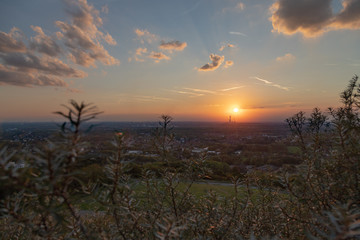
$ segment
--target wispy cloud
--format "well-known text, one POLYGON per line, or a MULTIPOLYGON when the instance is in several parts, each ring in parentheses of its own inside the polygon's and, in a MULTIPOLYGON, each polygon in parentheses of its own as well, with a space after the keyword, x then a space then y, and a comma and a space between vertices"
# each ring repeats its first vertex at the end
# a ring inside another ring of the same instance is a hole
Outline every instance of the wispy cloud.
POLYGON ((234 31, 231 31, 228 33, 234 35, 238 35, 242 36, 247 37, 247 35, 243 33, 234 31))
POLYGON ((148 53, 147 52, 147 48, 143 48, 139 47, 141 48, 137 48, 133 57, 131 57, 127 60, 130 62, 133 60, 137 61, 138 62, 144 62, 145 60, 143 58, 144 54, 148 53))
POLYGON ((191 8, 188 9, 183 12, 183 15, 185 15, 195 10, 199 7, 202 2, 202 0, 199 0, 198 2, 194 4, 191 8))
POLYGON ((106 3, 103 7, 102 5, 101 12, 102 12, 106 14, 108 14, 109 10, 108 6, 106 3))
POLYGON ((226 47, 230 48, 234 48, 236 46, 232 44, 225 44, 227 45, 222 45, 219 50, 219 51, 223 51, 226 47))
POLYGON ((245 4, 241 2, 237 3, 237 4, 235 8, 241 10, 241 11, 245 9, 245 4))
POLYGON ((192 97, 197 97, 204 96, 204 94, 195 92, 184 91, 180 90, 169 90, 169 91, 180 94, 189 95, 192 97))
POLYGON ((239 12, 244 10, 245 8, 245 4, 242 2, 238 2, 237 4, 230 7, 227 7, 222 9, 222 13, 231 12, 231 11, 235 11, 239 12))
POLYGON ((214 107, 215 108, 222 107, 225 105, 221 104, 208 104, 204 106, 209 107, 214 107))
POLYGON ((285 55, 277 57, 276 60, 278 62, 291 62, 295 61, 296 57, 294 55, 290 53, 286 53, 285 55))
POLYGON ((189 90, 194 92, 207 93, 212 94, 216 94, 216 92, 214 91, 202 89, 190 88, 184 88, 182 89, 189 90))
POLYGON ((287 107, 291 108, 298 107, 301 105, 301 102, 283 102, 285 103, 281 103, 272 105, 254 106, 245 106, 241 108, 243 109, 269 109, 282 108, 287 107))
POLYGON ((245 86, 235 86, 237 87, 233 87, 219 90, 223 92, 230 91, 242 88, 245 86))
POLYGON ((224 56, 214 55, 216 54, 211 54, 209 57, 212 62, 210 63, 208 63, 199 68, 198 71, 213 71, 217 69, 224 61, 224 56))
POLYGON ((235 90, 243 87, 245 86, 237 86, 233 87, 225 89, 212 90, 196 88, 182 87, 184 88, 173 90, 167 90, 173 92, 180 94, 187 95, 191 97, 200 97, 210 95, 225 95, 224 91, 225 92, 235 90))
POLYGON ((291 90, 290 89, 289 87, 285 87, 280 85, 264 79, 260 78, 255 76, 256 77, 252 77, 250 78, 255 79, 264 83, 267 85, 281 89, 287 91, 291 90))
POLYGON ((140 102, 151 102, 168 101, 175 101, 172 99, 163 97, 144 95, 134 95, 123 93, 118 96, 119 100, 119 102, 140 102))

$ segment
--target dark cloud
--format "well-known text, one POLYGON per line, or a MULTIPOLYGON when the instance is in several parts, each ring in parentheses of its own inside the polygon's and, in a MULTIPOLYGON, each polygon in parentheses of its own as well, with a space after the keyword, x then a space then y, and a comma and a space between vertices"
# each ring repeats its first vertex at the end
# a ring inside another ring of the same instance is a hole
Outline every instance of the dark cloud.
POLYGON ((65 81, 60 78, 54 76, 30 72, 25 72, 19 71, 15 68, 7 67, 1 64, 0 65, 0 85, 10 85, 27 87, 38 86, 48 86, 67 87, 68 85, 65 81))
POLYGON ((45 74, 55 75, 57 76, 68 77, 81 78, 86 76, 86 73, 75 69, 64 63, 60 60, 55 58, 44 56, 40 57, 29 52, 25 54, 21 53, 0 53, 0 58, 5 65, 13 67, 16 67, 18 71, 33 72, 41 72, 45 74))
POLYGON ((292 34, 298 31, 302 33, 307 36, 315 35, 321 33, 326 26, 328 25, 332 16, 331 0, 295 0, 297 1, 289 0, 279 0, 272 5, 273 14, 271 18, 274 30, 286 34, 292 34))
POLYGON ((342 4, 343 8, 341 12, 335 17, 335 20, 333 24, 336 28, 340 28, 359 29, 360 27, 360 0, 344 0, 342 4))
POLYGON ((172 50, 180 51, 185 50, 183 49, 187 47, 187 42, 174 41, 166 42, 162 41, 159 47, 161 49, 173 51, 172 50))
POLYGON ((10 32, 9 33, 1 32, 0 30, 0 52, 25 52, 26 50, 26 46, 20 39, 19 41, 20 35, 19 30, 16 28, 12 28, 10 32))
POLYGON ((56 42, 54 38, 54 37, 47 36, 43 31, 41 27, 37 26, 31 26, 31 27, 37 34, 36 36, 31 38, 30 47, 33 50, 46 54, 50 56, 56 56, 61 55, 62 51, 60 47, 56 42))
POLYGON ((155 51, 151 52, 149 56, 148 57, 153 59, 157 62, 159 62, 159 60, 163 60, 163 59, 167 60, 171 60, 169 59, 171 58, 161 52, 153 52, 155 51))
POLYGON ((338 14, 334 14, 331 5, 331 0, 295 0, 297 1, 289 0, 279 0, 274 3, 270 9, 272 13, 271 19, 274 31, 285 34, 290 35, 298 32, 302 33, 305 37, 312 37, 317 36, 327 31, 342 29, 360 29, 360 0, 345 0, 342 2, 343 8, 338 14))
POLYGON ((213 71, 217 69, 224 61, 224 56, 220 56, 213 54, 212 53, 209 57, 212 62, 206 64, 197 70, 201 71, 213 71))
POLYGON ((53 36, 45 34, 42 28, 38 26, 30 26, 37 34, 31 38, 26 38, 17 28, 13 28, 9 33, 0 32, 0 85, 29 86, 49 86, 66 87, 69 89, 63 78, 83 78, 87 76, 86 72, 81 71, 62 61, 60 58, 66 56, 75 63, 86 67, 91 66, 96 67, 96 61, 109 65, 117 64, 120 62, 110 55, 101 43, 101 40, 111 45, 115 45, 116 42, 109 33, 103 33, 98 29, 102 24, 102 20, 99 16, 99 11, 95 9, 92 5, 87 4, 87 0, 64 0, 67 7, 66 11, 70 15, 71 19, 70 23, 58 21, 54 24, 61 29, 53 36), (25 44, 22 39, 30 39, 25 44), (58 44, 61 40, 64 44, 58 44))

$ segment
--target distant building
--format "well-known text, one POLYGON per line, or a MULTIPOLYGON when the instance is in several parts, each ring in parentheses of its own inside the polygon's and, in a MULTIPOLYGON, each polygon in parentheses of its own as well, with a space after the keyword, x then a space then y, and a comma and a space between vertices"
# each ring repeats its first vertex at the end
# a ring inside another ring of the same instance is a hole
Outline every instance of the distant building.
POLYGON ((221 153, 218 151, 207 151, 207 154, 214 155, 218 155, 221 153))
POLYGON ((200 153, 207 152, 208 151, 208 147, 204 148, 194 148, 192 151, 192 153, 200 153))
POLYGON ((143 154, 143 151, 139 150, 130 150, 126 153, 128 154, 139 155, 143 154))

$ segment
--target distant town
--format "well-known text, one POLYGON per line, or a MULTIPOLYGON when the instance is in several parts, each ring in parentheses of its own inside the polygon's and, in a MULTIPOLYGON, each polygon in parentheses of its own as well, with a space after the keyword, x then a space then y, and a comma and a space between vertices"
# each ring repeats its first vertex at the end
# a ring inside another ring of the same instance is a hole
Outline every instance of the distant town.
MULTIPOLYGON (((230 121, 226 123, 213 122, 174 122, 171 130, 174 137, 171 143, 172 154, 178 160, 201 156, 212 161, 221 162, 232 172, 244 173, 254 170, 274 171, 286 164, 290 165, 299 163, 300 159, 298 155, 299 149, 290 137, 290 131, 285 123, 236 123, 230 121)), ((85 124, 83 131, 83 136, 89 145, 86 151, 86 158, 93 163, 102 165, 111 148, 110 142, 116 133, 120 132, 124 134, 127 142, 126 157, 135 164, 143 165, 147 163, 156 162, 159 156, 154 147, 154 135, 158 126, 158 122, 97 122, 85 124)), ((57 135, 60 131, 60 123, 43 122, 45 123, 1 123, 0 145, 7 145, 9 150, 26 150, 33 153, 36 148, 48 141, 57 141, 57 135)), ((220 179, 226 179, 227 173, 222 173, 220 179)))

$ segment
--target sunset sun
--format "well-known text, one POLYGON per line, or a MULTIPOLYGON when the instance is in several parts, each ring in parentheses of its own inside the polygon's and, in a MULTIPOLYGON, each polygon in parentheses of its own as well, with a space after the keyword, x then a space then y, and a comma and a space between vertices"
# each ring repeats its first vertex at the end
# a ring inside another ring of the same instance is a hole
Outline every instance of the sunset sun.
POLYGON ((239 112, 239 109, 238 108, 234 108, 233 111, 235 113, 239 112))

